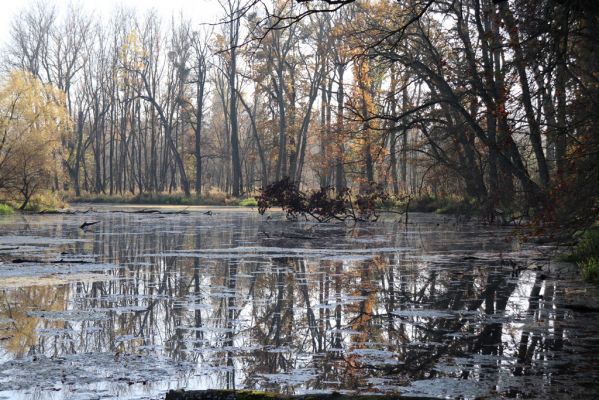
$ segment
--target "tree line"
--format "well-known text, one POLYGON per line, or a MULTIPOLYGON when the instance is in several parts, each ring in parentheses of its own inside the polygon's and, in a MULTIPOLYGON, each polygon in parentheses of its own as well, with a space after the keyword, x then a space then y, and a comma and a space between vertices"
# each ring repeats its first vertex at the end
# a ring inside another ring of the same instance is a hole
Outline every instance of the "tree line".
MULTIPOLYGON (((473 201, 491 217, 500 213, 531 213, 542 220, 584 222, 597 212, 599 164, 597 154, 599 38, 597 7, 590 2, 559 0, 460 0, 382 0, 362 1, 220 0, 223 18, 219 24, 199 26, 179 15, 167 21, 154 12, 141 15, 125 8, 117 9, 110 21, 94 22, 90 12, 80 7, 61 10, 40 2, 27 7, 15 20, 3 60, 5 76, 18 69, 64 94, 64 105, 71 120, 52 155, 67 173, 45 180, 57 190, 111 194, 138 194, 179 191, 189 197, 215 187, 236 197, 253 193, 256 189, 286 178, 304 187, 334 187, 339 193, 348 187, 358 190, 374 181, 396 196, 427 193, 436 196, 456 195, 473 201)), ((9 100, 2 106, 3 118, 9 121, 9 100)), ((0 147, 0 163, 6 150, 0 147)))

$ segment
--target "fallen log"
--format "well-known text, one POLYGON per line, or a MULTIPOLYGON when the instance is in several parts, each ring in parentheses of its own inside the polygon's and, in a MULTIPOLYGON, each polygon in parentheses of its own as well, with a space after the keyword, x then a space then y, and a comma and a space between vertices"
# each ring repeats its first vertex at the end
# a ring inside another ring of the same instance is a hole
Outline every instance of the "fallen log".
POLYGON ((30 263, 53 264, 88 264, 93 263, 93 261, 83 260, 66 260, 62 259, 49 261, 38 259, 26 259, 19 258, 11 260, 11 263, 16 264, 30 263))
POLYGON ((85 221, 79 228, 83 230, 85 230, 86 227, 91 226, 92 226, 101 222, 102 221, 95 221, 89 222, 85 221))
POLYGON ((156 209, 145 209, 144 207, 144 209, 128 211, 113 211, 115 212, 119 212, 131 214, 149 214, 170 215, 180 215, 182 214, 185 215, 190 213, 185 209, 180 211, 163 211, 156 209))

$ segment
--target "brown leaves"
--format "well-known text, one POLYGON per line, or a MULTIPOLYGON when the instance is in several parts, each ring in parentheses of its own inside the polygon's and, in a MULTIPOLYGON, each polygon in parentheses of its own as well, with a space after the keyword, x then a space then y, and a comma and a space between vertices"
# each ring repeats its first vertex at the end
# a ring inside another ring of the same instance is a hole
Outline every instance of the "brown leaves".
POLYGON ((257 198, 259 211, 261 215, 268 209, 274 207, 281 207, 286 213, 288 219, 296 220, 300 215, 306 218, 310 216, 320 222, 327 222, 333 220, 343 221, 347 220, 358 221, 375 221, 379 218, 375 207, 389 197, 380 186, 372 184, 363 186, 360 194, 353 200, 351 191, 347 188, 336 194, 331 187, 324 187, 314 191, 302 192, 290 178, 286 177, 280 181, 272 183, 262 190, 261 194, 257 198))

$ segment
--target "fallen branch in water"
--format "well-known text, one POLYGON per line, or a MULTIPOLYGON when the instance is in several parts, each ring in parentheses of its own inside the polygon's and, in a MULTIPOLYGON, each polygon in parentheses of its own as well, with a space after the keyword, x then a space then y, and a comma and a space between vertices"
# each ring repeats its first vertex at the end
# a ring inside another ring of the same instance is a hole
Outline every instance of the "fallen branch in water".
POLYGON ((50 261, 48 261, 37 259, 24 259, 18 258, 11 261, 11 263, 15 264, 32 263, 55 264, 88 264, 93 263, 93 261, 83 260, 66 260, 62 259, 50 261))
POLYGON ((283 238, 293 239, 308 240, 313 240, 318 239, 315 237, 299 235, 296 235, 282 234, 283 238))
POLYGON ((381 186, 373 183, 362 186, 359 193, 353 198, 351 192, 348 188, 335 192, 332 187, 323 187, 318 190, 305 192, 300 190, 297 183, 287 177, 262 189, 261 194, 257 197, 259 214, 263 215, 270 207, 281 207, 286 213, 287 219, 296 220, 300 217, 307 219, 311 217, 319 222, 329 222, 334 220, 338 221, 371 222, 377 221, 379 217, 376 206, 386 200, 388 196, 384 191, 381 186))
POLYGON ((179 211, 163 211, 155 209, 140 209, 142 210, 124 211, 117 211, 115 212, 119 212, 131 214, 151 214, 166 215, 189 214, 189 213, 186 209, 179 211))
POLYGON ((20 248, 21 247, 18 246, 14 247, 10 247, 0 248, 0 251, 9 251, 16 250, 20 248))
POLYGON ((69 210, 71 209, 63 210, 56 210, 52 209, 48 210, 43 210, 38 213, 39 215, 50 214, 52 215, 57 214, 71 215, 80 214, 85 214, 96 211, 91 208, 88 209, 84 211, 80 210, 69 210))
POLYGON ((584 304, 563 304, 562 307, 576 312, 585 313, 599 313, 599 307, 586 305, 584 304))
POLYGON ((86 227, 91 226, 92 226, 101 222, 102 221, 98 221, 88 222, 86 221, 79 227, 80 229, 85 230, 86 227))
MULTIPOLYGON (((186 209, 178 211, 163 211, 156 209, 151 209, 129 210, 131 211, 123 210, 110 210, 104 211, 96 210, 91 208, 84 211, 80 210, 42 210, 37 214, 62 214, 67 215, 86 214, 91 212, 99 214, 108 213, 115 213, 138 214, 152 214, 165 215, 190 214, 186 209)), ((202 214, 212 215, 212 211, 209 211, 202 214)))

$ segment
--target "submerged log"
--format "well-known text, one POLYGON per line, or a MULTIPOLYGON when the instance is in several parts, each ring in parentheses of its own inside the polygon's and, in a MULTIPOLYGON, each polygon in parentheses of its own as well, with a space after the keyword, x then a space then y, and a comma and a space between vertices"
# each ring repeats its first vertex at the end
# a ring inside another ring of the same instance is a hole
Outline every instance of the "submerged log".
POLYGON ((85 221, 79 228, 83 230, 89 226, 92 226, 101 222, 102 221, 95 221, 89 222, 85 221))
POLYGON ((79 260, 75 259, 73 260, 67 260, 63 259, 46 261, 47 260, 35 259, 28 259, 19 258, 11 260, 11 263, 16 264, 32 263, 45 264, 90 264, 94 261, 84 260, 79 260))
POLYGON ((269 392, 265 392, 248 390, 240 390, 236 391, 230 390, 202 390, 186 391, 181 389, 179 390, 170 390, 167 394, 165 400, 268 400, 365 400, 407 400, 411 399, 416 400, 431 400, 437 398, 427 397, 401 396, 401 394, 385 395, 361 395, 357 394, 345 395, 336 392, 329 394, 315 394, 295 395, 291 396, 269 392))

